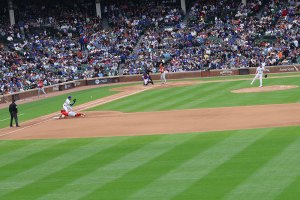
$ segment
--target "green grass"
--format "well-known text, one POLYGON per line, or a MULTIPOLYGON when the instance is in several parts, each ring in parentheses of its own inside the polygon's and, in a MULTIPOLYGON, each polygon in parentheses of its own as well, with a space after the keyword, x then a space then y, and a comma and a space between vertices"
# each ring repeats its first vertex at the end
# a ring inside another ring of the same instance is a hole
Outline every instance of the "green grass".
MULTIPOLYGON (((167 110, 190 109, 201 108, 216 107, 239 106, 273 104, 279 104, 299 102, 300 96, 300 87, 298 88, 288 90, 259 93, 241 93, 237 94, 230 91, 233 90, 250 87, 250 80, 235 80, 237 81, 223 82, 212 82, 197 84, 189 86, 170 88, 165 88, 153 90, 149 90, 132 96, 95 107, 89 110, 116 110, 124 112, 132 112, 155 111, 167 110)), ((264 79, 264 86, 273 85, 296 85, 300 86, 299 77, 292 77, 288 78, 268 79, 264 79)), ((257 81, 253 87, 258 87, 258 79, 257 81)))
MULTIPOLYGON (((217 81, 228 80, 245 79, 251 79, 255 76, 252 74, 248 75, 241 75, 229 76, 225 76, 207 77, 194 78, 184 79, 187 80, 193 80, 210 81, 217 81)), ((300 75, 300 72, 290 72, 288 73, 280 73, 268 74, 268 77, 271 78, 278 78, 286 76, 291 76, 296 77, 300 75)), ((167 80, 170 81, 181 81, 179 80, 167 80)))
POLYGON ((51 140, 12 141, 0 141, 0 199, 10 200, 37 199, 42 200, 89 199, 121 199, 143 200, 152 199, 158 200, 215 199, 284 199, 299 199, 300 178, 300 156, 299 152, 300 142, 300 127, 286 127, 284 128, 275 128, 218 132, 130 137, 98 138, 51 140))

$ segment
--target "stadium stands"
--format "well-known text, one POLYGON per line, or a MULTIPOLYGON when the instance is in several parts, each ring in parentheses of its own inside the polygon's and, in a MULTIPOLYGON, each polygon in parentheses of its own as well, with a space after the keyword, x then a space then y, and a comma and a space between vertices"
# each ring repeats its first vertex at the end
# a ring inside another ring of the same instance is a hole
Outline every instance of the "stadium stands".
POLYGON ((299 4, 295 1, 280 1, 248 0, 246 5, 233 1, 226 0, 192 1, 188 14, 184 15, 177 1, 138 0, 131 0, 125 3, 118 1, 104 1, 102 7, 103 18, 96 18, 92 1, 74 4, 73 1, 64 1, 46 5, 28 0, 18 2, 16 11, 16 24, 10 27, 7 10, 0 11, 0 69, 0 88, 3 93, 11 93, 36 87, 37 80, 43 79, 45 85, 85 78, 143 73, 146 68, 151 68, 153 72, 157 72, 158 63, 163 61, 170 72, 184 71, 254 67, 264 62, 268 65, 282 65, 300 63, 299 51, 299 22, 299 4))

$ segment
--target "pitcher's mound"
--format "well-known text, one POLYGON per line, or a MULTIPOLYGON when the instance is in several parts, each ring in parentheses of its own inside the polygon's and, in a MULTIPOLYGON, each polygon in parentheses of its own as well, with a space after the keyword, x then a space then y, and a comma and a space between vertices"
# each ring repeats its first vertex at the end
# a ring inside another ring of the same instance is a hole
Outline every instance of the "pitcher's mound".
POLYGON ((270 86, 258 87, 245 88, 231 91, 231 92, 236 93, 249 93, 253 92, 251 93, 258 92, 268 92, 273 91, 286 90, 295 88, 299 87, 296 85, 274 85, 270 86))

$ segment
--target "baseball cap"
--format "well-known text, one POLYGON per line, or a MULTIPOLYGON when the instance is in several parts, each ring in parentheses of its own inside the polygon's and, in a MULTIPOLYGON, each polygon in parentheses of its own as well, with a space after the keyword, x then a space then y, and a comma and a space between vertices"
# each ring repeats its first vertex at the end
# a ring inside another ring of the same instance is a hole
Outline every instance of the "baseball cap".
POLYGON ((73 96, 68 96, 68 99, 71 99, 72 97, 73 96))

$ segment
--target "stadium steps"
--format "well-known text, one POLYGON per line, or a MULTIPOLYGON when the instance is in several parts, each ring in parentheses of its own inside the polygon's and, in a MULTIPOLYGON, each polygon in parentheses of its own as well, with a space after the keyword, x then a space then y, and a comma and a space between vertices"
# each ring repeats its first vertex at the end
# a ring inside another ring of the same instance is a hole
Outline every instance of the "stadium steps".
POLYGON ((108 21, 108 20, 106 17, 102 19, 102 27, 104 30, 108 30, 110 27, 108 21))

